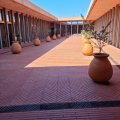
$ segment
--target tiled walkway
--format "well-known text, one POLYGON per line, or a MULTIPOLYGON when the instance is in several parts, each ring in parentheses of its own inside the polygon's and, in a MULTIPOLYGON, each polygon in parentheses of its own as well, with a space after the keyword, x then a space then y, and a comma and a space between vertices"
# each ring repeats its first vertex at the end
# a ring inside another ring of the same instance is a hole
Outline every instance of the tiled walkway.
POLYGON ((120 65, 120 57, 118 57, 120 50, 115 48, 111 46, 106 46, 104 50, 109 52, 111 56, 112 60, 110 60, 113 65, 114 73, 109 85, 102 85, 94 83, 89 77, 87 73, 87 69, 89 64, 93 57, 91 56, 86 56, 82 55, 81 50, 81 36, 71 36, 71 37, 55 40, 49 43, 42 43, 42 45, 38 47, 32 46, 24 48, 21 54, 17 55, 14 55, 9 52, 4 54, 0 55, 0 120, 38 120, 36 119, 45 120, 85 120, 83 119, 92 120, 120 120, 120 79, 119 77, 120 73, 120 69, 114 64, 120 65))

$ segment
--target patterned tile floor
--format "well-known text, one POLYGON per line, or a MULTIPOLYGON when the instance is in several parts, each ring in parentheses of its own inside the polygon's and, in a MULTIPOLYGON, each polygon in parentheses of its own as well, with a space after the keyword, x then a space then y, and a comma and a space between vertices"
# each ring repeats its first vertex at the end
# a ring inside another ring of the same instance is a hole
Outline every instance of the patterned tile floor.
POLYGON ((1 54, 0 57, 0 109, 7 106, 8 108, 11 106, 19 107, 18 105, 33 105, 35 104, 39 106, 45 104, 48 108, 51 102, 53 105, 63 103, 61 104, 68 103, 79 103, 79 106, 82 102, 86 102, 89 104, 94 101, 99 103, 95 103, 97 107, 93 107, 94 105, 89 108, 85 107, 77 109, 74 106, 71 110, 69 105, 62 109, 57 109, 45 110, 31 111, 19 112, 12 110, 15 112, 10 112, 0 113, 0 120, 32 120, 36 119, 47 120, 81 120, 85 119, 90 120, 114 120, 112 119, 119 120, 120 118, 120 107, 119 107, 120 101, 120 77, 119 79, 120 69, 115 65, 120 65, 120 56, 117 55, 120 54, 120 50, 114 47, 109 45, 104 48, 105 52, 109 51, 111 58, 110 60, 113 66, 114 72, 112 79, 110 81, 110 85, 102 85, 92 82, 87 73, 87 69, 89 64, 93 57, 91 56, 86 56, 82 55, 81 50, 82 49, 81 42, 81 36, 76 35, 56 40, 49 43, 44 42, 38 47, 33 46, 27 47, 23 49, 21 54, 15 55, 10 53, 1 54), (108 104, 107 100, 112 102, 109 107, 105 107, 103 103, 108 104), (115 105, 117 101, 119 104, 115 105), (103 106, 99 106, 99 104, 103 105, 103 106))

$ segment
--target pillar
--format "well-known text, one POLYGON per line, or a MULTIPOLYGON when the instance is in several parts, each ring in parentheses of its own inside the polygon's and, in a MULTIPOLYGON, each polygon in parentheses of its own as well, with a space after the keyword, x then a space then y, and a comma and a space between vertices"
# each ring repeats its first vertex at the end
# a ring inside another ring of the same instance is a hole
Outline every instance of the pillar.
POLYGON ((61 22, 60 24, 60 36, 61 34, 61 22))
POLYGON ((119 11, 120 13, 120 8, 118 4, 117 9, 117 11, 116 16, 117 16, 116 29, 116 45, 115 46, 119 48, 119 41, 120 29, 119 20, 120 22, 120 15, 119 11))
POLYGON ((6 16, 7 12, 5 8, 3 8, 3 13, 5 25, 5 31, 6 35, 5 33, 5 38, 6 48, 8 46, 9 48, 10 44, 9 35, 9 30, 6 16))
POLYGON ((116 10, 117 9, 113 8, 113 19, 112 23, 113 21, 113 25, 112 38, 112 45, 115 45, 115 35, 116 23, 116 18, 115 14, 116 10))
POLYGON ((65 28, 66 34, 67 36, 67 22, 65 28))
POLYGON ((71 23, 71 36, 72 34, 72 21, 71 23))
POLYGON ((15 27, 13 18, 14 14, 12 10, 10 12, 11 21, 11 25, 12 35, 12 40, 15 40, 15 27))
MULTIPOLYGON (((2 41, 1 29, 0 30, 0 48, 4 47, 3 46, 2 41)), ((1 26, 0 25, 0 27, 1 27, 1 26)))
POLYGON ((54 34, 56 34, 56 23, 54 23, 54 34))
POLYGON ((77 22, 77 35, 78 33, 78 20, 77 22))

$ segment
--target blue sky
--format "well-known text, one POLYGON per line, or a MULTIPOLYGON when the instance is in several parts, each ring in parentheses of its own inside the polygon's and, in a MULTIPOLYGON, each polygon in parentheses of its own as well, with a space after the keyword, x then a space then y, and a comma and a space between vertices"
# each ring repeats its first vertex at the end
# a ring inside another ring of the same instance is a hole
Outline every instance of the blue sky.
POLYGON ((91 0, 30 0, 30 1, 41 8, 57 17, 67 17, 80 16, 81 14, 81 13, 85 16, 86 14, 91 0))

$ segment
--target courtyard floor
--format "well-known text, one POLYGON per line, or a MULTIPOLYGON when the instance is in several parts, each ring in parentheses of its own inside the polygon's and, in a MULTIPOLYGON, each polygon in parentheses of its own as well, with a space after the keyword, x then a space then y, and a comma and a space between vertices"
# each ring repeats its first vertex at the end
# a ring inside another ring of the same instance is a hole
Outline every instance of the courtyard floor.
POLYGON ((0 120, 38 120, 36 119, 45 120, 106 120, 120 120, 120 50, 110 45, 109 45, 104 48, 104 52, 108 52, 111 56, 109 58, 111 62, 113 67, 114 73, 109 85, 103 85, 94 83, 88 76, 88 66, 93 58, 93 56, 84 56, 81 51, 82 47, 81 42, 81 35, 74 35, 55 40, 49 43, 44 42, 39 46, 32 46, 26 47, 22 49, 22 53, 16 55, 9 52, 4 54, 0 54, 0 120))

